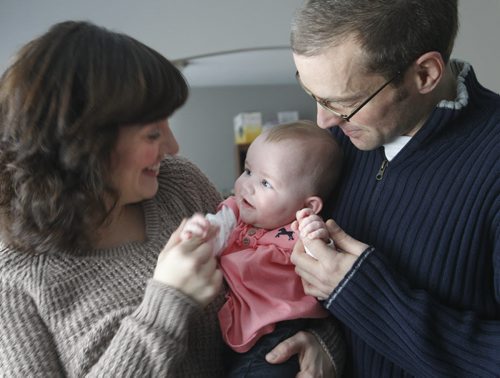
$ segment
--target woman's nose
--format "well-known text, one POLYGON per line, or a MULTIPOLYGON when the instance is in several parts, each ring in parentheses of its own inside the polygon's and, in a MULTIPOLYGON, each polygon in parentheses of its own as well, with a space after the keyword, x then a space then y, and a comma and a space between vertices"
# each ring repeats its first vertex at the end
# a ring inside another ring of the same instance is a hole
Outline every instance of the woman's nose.
POLYGON ((172 131, 169 126, 168 122, 167 122, 164 129, 162 145, 162 149, 163 155, 176 155, 179 151, 179 146, 177 141, 172 131))

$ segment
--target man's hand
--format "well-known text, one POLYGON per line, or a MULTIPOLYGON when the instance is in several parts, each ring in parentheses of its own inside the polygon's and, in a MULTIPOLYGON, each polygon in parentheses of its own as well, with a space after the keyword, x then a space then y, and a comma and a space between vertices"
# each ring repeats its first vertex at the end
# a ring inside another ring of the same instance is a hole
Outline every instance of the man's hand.
POLYGON ((300 332, 278 344, 273 350, 266 355, 266 361, 273 364, 282 363, 287 360, 293 355, 298 354, 300 370, 296 377, 301 378, 336 377, 334 367, 329 357, 318 341, 315 336, 308 332, 300 331, 300 332))
POLYGON ((351 268, 357 259, 369 246, 354 239, 348 235, 332 220, 328 220, 326 224, 330 237, 335 242, 335 248, 327 247, 323 241, 317 240, 304 239, 296 243, 290 259, 295 266, 295 271, 302 279, 305 293, 321 300, 326 299, 337 286, 351 268), (303 242, 317 259, 305 254, 303 242))

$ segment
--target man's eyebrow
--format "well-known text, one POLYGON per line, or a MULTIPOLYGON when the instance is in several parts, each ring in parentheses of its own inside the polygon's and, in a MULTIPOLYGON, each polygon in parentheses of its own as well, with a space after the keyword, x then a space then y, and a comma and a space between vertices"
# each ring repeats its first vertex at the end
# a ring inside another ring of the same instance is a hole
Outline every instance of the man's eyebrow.
POLYGON ((328 102, 334 102, 340 103, 345 102, 349 102, 362 99, 365 97, 365 93, 358 93, 345 96, 341 97, 340 96, 334 97, 336 96, 330 97, 322 97, 311 91, 306 87, 305 88, 317 98, 328 102))
POLYGON ((364 96, 364 94, 357 93, 359 94, 354 94, 349 96, 339 97, 329 97, 327 98, 317 97, 325 101, 335 103, 341 103, 350 102, 362 99, 364 96))

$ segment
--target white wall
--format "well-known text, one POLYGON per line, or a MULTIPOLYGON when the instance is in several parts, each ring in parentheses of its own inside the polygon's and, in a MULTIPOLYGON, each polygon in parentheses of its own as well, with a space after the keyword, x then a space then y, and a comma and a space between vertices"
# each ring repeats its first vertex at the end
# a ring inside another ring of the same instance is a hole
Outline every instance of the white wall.
MULTIPOLYGON (((0 71, 4 70, 15 51, 36 35, 44 32, 53 23, 68 19, 86 19, 107 27, 127 33, 156 49, 171 59, 223 50, 260 46, 288 45, 289 23, 294 10, 303 0, 61 0, 0 0, 0 71)), ((254 87, 194 88, 186 106, 173 116, 171 123, 181 145, 181 153, 190 158, 211 178, 220 190, 227 190, 231 187, 235 171, 234 162, 232 125, 234 115, 240 111, 258 110, 263 111, 268 119, 275 111, 295 109, 300 110, 302 118, 313 118, 314 107, 311 101, 295 85, 287 87, 254 87)), ((481 83, 495 91, 500 93, 500 0, 460 0, 461 28, 457 39, 453 56, 471 62, 481 83)))
POLYGON ((173 59, 216 51, 250 47, 282 45, 288 44, 289 24, 294 9, 301 4, 303 0, 67 0, 0 0, 0 68, 2 72, 6 68, 9 57, 20 47, 35 36, 44 32, 54 23, 69 19, 89 20, 106 27, 129 34, 156 49, 168 58, 173 59))
MULTIPOLYGON (((262 111, 266 120, 270 119, 276 111, 291 109, 301 110, 301 118, 315 119, 315 109, 311 99, 304 95, 296 85, 278 87, 248 86, 217 88, 192 88, 190 98, 184 108, 174 115, 171 122, 172 126, 181 146, 181 155, 187 156, 200 167, 222 192, 226 192, 231 189, 235 177, 236 167, 233 139, 233 116, 242 111, 262 111)), ((500 75, 497 70, 500 65, 500 25, 497 21, 500 16, 500 0, 462 0, 460 4, 461 26, 454 50, 453 57, 472 62, 479 80, 486 86, 500 93, 500 75)))
POLYGON ((198 88, 192 88, 189 98, 185 106, 175 113, 170 122, 171 126, 180 146, 180 155, 186 156, 201 168, 221 192, 226 193, 232 189, 237 170, 236 165, 233 126, 233 117, 240 112, 247 112, 258 111, 262 112, 264 122, 277 119, 276 111, 298 110, 301 119, 315 119, 315 103, 296 85, 283 85, 279 86, 245 86, 198 88))
POLYGON ((460 27, 452 56, 458 58, 469 61, 473 66, 480 83, 500 94, 500 0, 459 0, 460 23, 460 27))
MULTIPOLYGON (((262 46, 287 45, 289 40, 289 23, 294 10, 301 4, 301 0, 99 0, 0 0, 0 72, 6 68, 10 57, 25 43, 37 35, 46 31, 53 23, 69 19, 86 19, 107 27, 127 33, 158 50, 168 58, 173 59, 204 53, 239 48, 262 46)), ((500 93, 500 76, 498 72, 500 55, 500 0, 460 0, 461 28, 456 44, 454 56, 471 61, 474 65, 479 79, 488 87, 500 93)))

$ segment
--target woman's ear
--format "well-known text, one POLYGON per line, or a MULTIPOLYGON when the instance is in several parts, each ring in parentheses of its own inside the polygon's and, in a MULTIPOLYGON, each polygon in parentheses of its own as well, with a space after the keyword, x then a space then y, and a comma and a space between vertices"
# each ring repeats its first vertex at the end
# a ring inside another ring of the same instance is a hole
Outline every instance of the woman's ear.
POLYGON ((444 62, 440 53, 435 51, 431 51, 420 56, 415 62, 416 76, 415 74, 416 85, 420 93, 425 94, 431 92, 438 84, 445 73, 446 65, 444 62))
POLYGON ((323 205, 323 202, 321 198, 317 196, 311 196, 306 199, 304 207, 309 208, 313 210, 314 214, 318 214, 322 209, 323 205))

